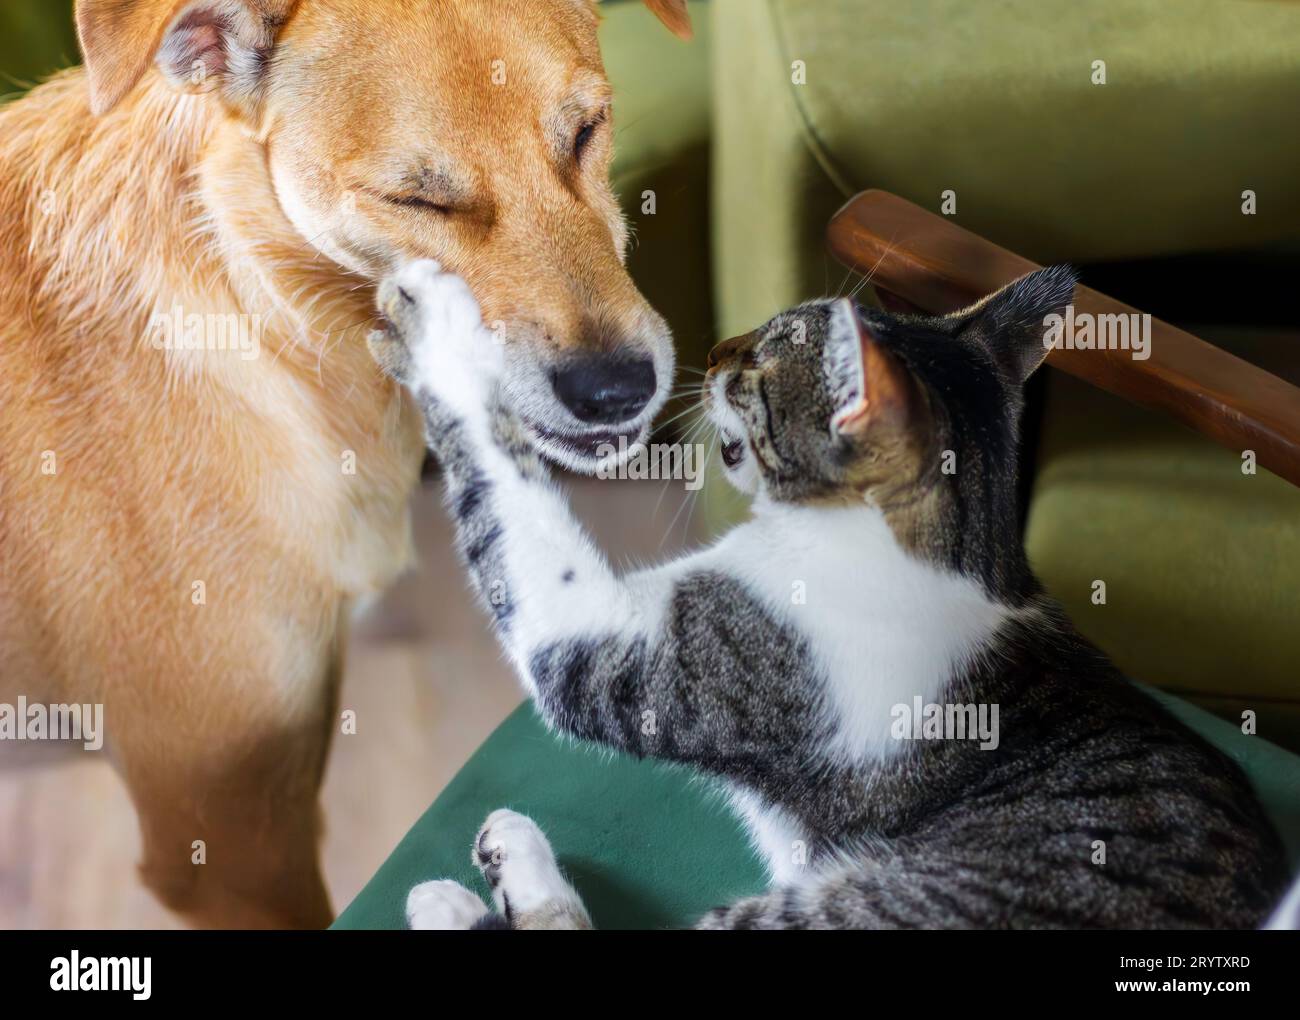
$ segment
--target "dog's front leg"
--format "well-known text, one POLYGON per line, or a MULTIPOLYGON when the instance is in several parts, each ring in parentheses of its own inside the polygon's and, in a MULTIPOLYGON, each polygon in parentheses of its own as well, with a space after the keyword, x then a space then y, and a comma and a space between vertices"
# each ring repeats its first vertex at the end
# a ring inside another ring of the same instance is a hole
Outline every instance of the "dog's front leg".
MULTIPOLYGON (((275 657, 249 644, 239 648, 240 662, 210 656, 213 670, 168 677, 163 698, 133 707, 131 727, 119 727, 110 746, 137 808, 143 841, 141 877, 168 907, 199 928, 324 928, 332 921, 333 913, 318 862, 320 823, 318 794, 335 719, 342 649, 321 648, 314 663, 278 698, 266 678, 275 657), (187 707, 183 714, 168 707, 174 698, 187 707)), ((313 657, 311 647, 296 646, 291 653, 313 657)))

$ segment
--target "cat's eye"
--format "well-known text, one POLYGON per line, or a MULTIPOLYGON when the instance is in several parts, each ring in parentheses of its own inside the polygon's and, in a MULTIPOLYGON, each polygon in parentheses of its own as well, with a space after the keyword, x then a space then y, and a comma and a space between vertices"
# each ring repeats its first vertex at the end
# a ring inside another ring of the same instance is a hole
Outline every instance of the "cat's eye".
POLYGON ((720 449, 724 464, 729 468, 737 466, 744 457, 744 439, 728 439, 724 436, 720 449))

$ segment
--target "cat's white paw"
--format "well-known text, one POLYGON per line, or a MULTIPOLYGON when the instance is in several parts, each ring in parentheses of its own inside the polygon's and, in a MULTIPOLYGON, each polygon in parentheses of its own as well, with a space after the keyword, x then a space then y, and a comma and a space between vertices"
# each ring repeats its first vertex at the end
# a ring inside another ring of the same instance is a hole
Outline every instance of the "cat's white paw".
POLYGON ((420 260, 406 264, 380 284, 378 305, 391 324, 391 331, 407 350, 407 366, 402 378, 417 394, 426 393, 463 412, 485 406, 490 392, 502 373, 504 359, 499 337, 483 326, 480 308, 466 282, 458 276, 443 271, 433 260, 420 260))
POLYGON ((406 911, 408 926, 415 930, 467 930, 488 912, 488 908, 478 896, 454 881, 448 880, 436 880, 422 883, 412 888, 407 898, 406 911))
POLYGON ((492 892, 493 899, 500 913, 508 917, 515 928, 589 928, 591 923, 579 897, 560 872, 549 842, 538 826, 528 817, 507 809, 499 809, 488 816, 472 847, 472 860, 480 869, 492 892))

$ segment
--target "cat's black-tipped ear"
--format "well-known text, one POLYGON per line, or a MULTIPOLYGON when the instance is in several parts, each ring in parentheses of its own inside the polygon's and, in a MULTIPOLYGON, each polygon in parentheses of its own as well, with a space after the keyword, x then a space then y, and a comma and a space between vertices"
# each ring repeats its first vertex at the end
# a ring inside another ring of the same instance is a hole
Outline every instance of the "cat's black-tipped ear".
POLYGON ((1039 367, 1050 349, 1046 342, 1050 328, 1050 316, 1060 316, 1072 299, 1078 278, 1073 268, 1067 265, 1057 265, 1029 273, 974 305, 950 316, 958 332, 974 331, 1010 377, 1021 384, 1039 367))

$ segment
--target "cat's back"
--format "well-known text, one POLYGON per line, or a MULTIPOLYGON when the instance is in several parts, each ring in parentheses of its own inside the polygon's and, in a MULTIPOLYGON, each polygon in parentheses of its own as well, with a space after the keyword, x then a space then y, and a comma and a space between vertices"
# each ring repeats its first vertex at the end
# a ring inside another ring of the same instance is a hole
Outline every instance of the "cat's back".
POLYGON ((985 687, 999 702, 999 746, 981 766, 973 769, 968 788, 919 828, 918 838, 984 857, 990 877, 1001 876, 1016 903, 1030 890, 1058 915, 1043 921, 1070 927, 1249 927, 1259 924, 1286 883, 1286 866, 1281 843, 1241 768, 1126 679, 1064 621, 1054 618, 1049 641, 1013 639, 1000 676, 985 687), (1015 862, 1013 878, 992 864, 997 861, 1015 862))

